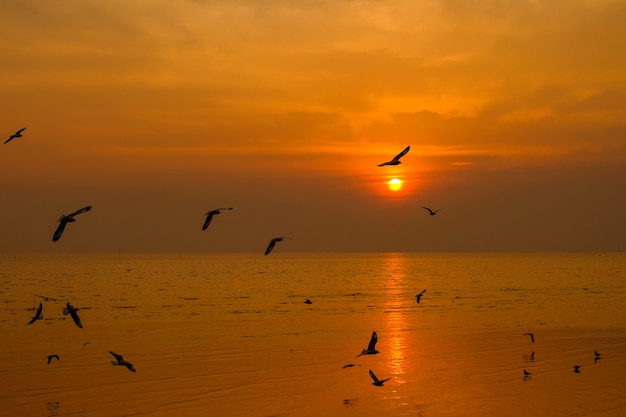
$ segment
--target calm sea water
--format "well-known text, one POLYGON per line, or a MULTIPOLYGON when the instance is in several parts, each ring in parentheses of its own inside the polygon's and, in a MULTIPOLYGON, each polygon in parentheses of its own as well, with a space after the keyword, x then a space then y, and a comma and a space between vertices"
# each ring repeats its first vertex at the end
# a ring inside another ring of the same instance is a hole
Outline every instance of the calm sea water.
POLYGON ((0 259, 0 354, 0 409, 5 416, 322 416, 626 416, 626 254, 297 254, 276 252, 267 257, 248 255, 83 255, 5 256, 0 259), (136 374, 111 364, 110 350, 122 355, 137 368, 136 374), (84 327, 80 329, 62 311, 68 301, 77 307, 84 327), (356 357, 367 345, 373 330, 378 333, 377 355, 356 357), (368 372, 371 368, 379 378, 392 378, 381 387, 373 386, 368 372), (44 319, 26 325, 42 301, 44 319), (59 354, 60 360, 47 364, 47 355, 59 354), (418 305, 414 295, 427 289, 418 305), (595 360, 594 349, 603 355, 595 360))

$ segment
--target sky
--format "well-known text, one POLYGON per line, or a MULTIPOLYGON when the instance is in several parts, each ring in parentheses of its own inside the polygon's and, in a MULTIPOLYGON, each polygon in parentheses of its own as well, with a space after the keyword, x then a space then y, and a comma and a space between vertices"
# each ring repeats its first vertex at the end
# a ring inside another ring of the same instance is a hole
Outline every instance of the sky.
POLYGON ((275 252, 613 251, 626 249, 626 25, 626 3, 620 0, 422 0, 357 1, 217 0, 66 0, 6 0, 1 3, 0 134, 7 136, 26 126, 23 136, 0 146, 0 252, 263 252, 271 237, 286 236, 275 252), (75 218, 58 242, 50 241, 59 217, 87 205, 94 209, 75 218), (234 207, 215 217, 207 231, 200 230, 207 210, 234 207), (410 144, 411 149, 399 165, 378 167, 410 144), (400 190, 391 190, 387 183, 395 177, 403 182, 400 190), (441 210, 431 217, 422 206, 441 210))

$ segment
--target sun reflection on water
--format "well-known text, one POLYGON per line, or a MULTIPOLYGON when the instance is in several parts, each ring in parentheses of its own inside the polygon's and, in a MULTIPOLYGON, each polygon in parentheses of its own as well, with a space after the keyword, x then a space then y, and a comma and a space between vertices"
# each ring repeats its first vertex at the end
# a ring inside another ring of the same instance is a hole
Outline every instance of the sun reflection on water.
POLYGON ((406 286, 407 269, 406 260, 401 254, 390 253, 388 258, 384 260, 384 273, 387 277, 385 284, 385 340, 389 350, 389 369, 390 375, 396 383, 401 383, 405 382, 406 366, 405 356, 407 347, 406 334, 406 330, 408 325, 406 311, 408 307, 406 296, 407 291, 406 286))

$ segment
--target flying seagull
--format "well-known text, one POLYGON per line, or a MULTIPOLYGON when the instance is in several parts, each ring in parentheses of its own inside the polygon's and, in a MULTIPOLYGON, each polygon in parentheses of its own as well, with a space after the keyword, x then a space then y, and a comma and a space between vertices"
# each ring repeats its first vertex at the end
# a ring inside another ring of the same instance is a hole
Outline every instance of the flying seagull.
POLYGON ((377 165, 379 166, 392 165, 397 165, 401 164, 401 163, 400 159, 409 152, 411 146, 407 146, 404 150, 397 155, 390 161, 385 162, 377 165))
POLYGON ((206 218, 204 223, 202 227, 202 230, 206 230, 211 222, 212 219, 214 215, 220 214, 222 210, 232 210, 233 208, 231 207, 229 208, 220 208, 212 210, 206 213, 206 218))
POLYGON ((362 355, 375 354, 380 353, 375 348, 378 339, 376 331, 373 331, 371 338, 368 345, 367 349, 363 349, 361 353, 356 357, 358 357, 362 355))
POLYGON ((75 323, 79 328, 83 328, 83 326, 77 312, 79 309, 74 307, 69 303, 71 302, 67 302, 66 306, 67 307, 63 309, 63 314, 66 315, 70 314, 72 318, 75 323))
POLYGON ((122 355, 117 354, 109 350, 110 354, 111 354, 115 357, 116 361, 111 361, 112 364, 116 366, 126 366, 130 371, 135 372, 136 372, 136 370, 134 366, 129 362, 123 359, 122 355))
POLYGON ((59 225, 53 235, 52 241, 55 242, 60 239, 67 224, 67 223, 75 221, 74 216, 91 210, 92 206, 86 206, 68 215, 62 215, 59 219, 59 225))
POLYGON ((529 377, 530 379, 531 374, 530 372, 524 369, 523 372, 524 376, 524 380, 528 379, 529 377))
POLYGON ((594 354, 596 358, 600 358, 601 357, 601 353, 600 353, 595 350, 594 349, 594 354))
POLYGON ((421 299, 421 298, 426 291, 426 289, 424 289, 424 290, 420 292, 420 293, 416 295, 416 300, 418 304, 420 303, 421 299))
POLYGON ((11 141, 16 138, 24 136, 22 134, 22 132, 27 128, 25 127, 21 129, 20 129, 10 136, 4 143, 5 144, 9 143, 11 141))
POLYGON ((580 365, 575 365, 573 366, 574 370, 574 373, 580 373, 580 369, 579 371, 580 365))
POLYGON ((277 242, 280 242, 284 240, 285 239, 289 239, 286 237, 275 237, 277 238, 273 238, 269 243, 265 251, 265 255, 268 255, 273 249, 277 242))
POLYGON ((525 333, 524 336, 530 336, 532 344, 533 343, 535 342, 534 335, 533 333, 525 333))
POLYGON ((54 354, 47 356, 47 364, 49 365, 51 363, 52 359, 57 358, 55 359, 60 360, 59 356, 55 354, 54 354))
POLYGON ((382 379, 384 380, 379 380, 373 372, 372 370, 369 370, 369 373, 374 382, 372 384, 376 386, 383 386, 385 382, 391 379, 392 378, 382 379))
POLYGON ((431 216, 433 216, 437 214, 437 212, 441 209, 434 210, 434 211, 431 209, 427 207, 423 206, 420 206, 423 208, 427 210, 431 216))
POLYGON ((28 325, 33 324, 35 321, 43 319, 42 310, 43 306, 41 302, 40 302, 39 306, 35 314, 29 322, 28 325))

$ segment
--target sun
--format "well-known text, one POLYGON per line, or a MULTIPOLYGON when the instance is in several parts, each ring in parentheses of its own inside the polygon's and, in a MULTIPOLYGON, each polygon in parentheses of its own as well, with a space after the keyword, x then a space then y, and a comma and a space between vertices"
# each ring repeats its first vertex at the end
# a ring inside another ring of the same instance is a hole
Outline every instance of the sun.
POLYGON ((401 180, 397 178, 393 178, 388 182, 390 190, 395 191, 396 191, 400 190, 402 186, 402 182, 401 180))

